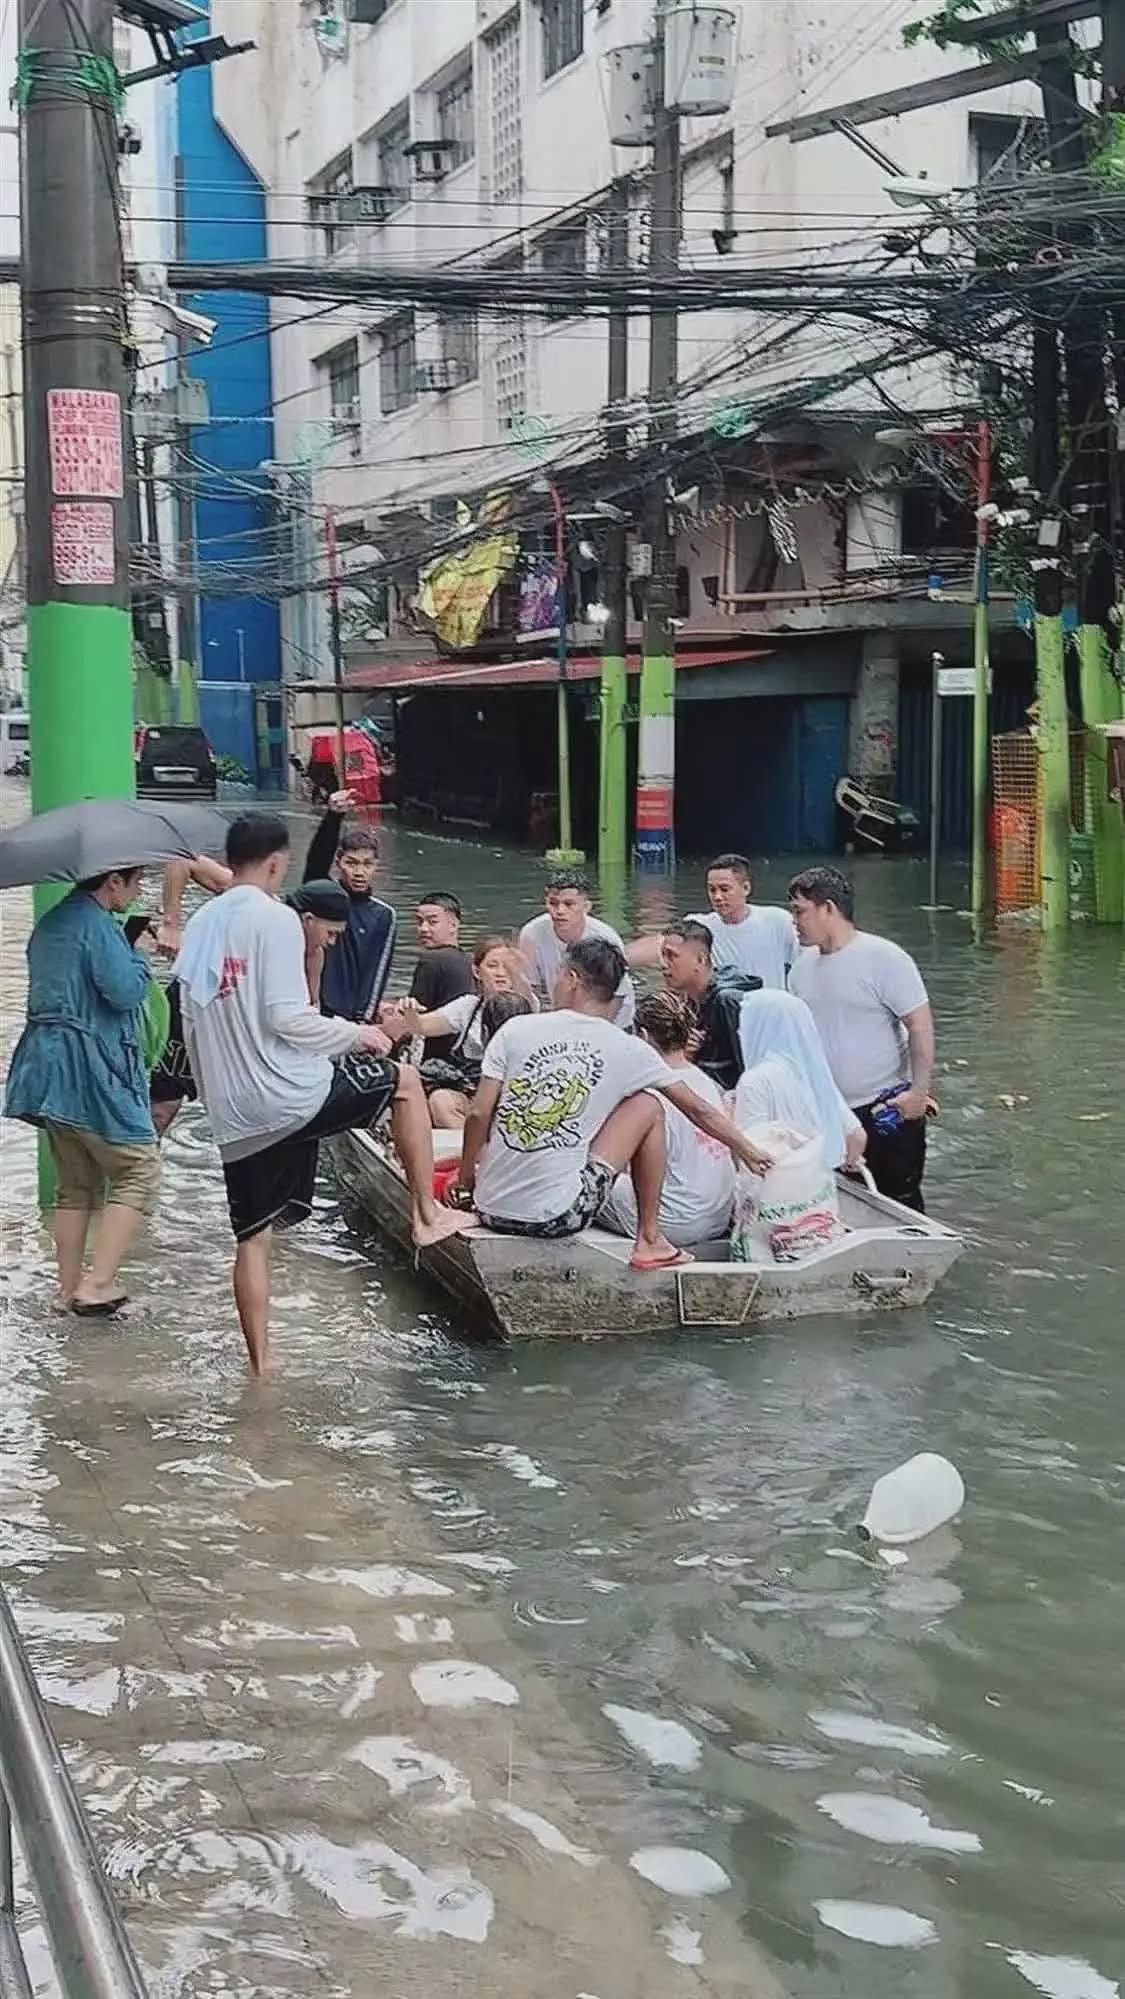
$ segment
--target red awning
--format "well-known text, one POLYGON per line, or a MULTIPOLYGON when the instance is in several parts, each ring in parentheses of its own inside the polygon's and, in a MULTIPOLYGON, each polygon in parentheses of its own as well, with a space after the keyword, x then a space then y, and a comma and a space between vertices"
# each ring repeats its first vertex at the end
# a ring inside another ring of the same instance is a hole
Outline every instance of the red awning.
MULTIPOLYGON (((537 656, 502 662, 474 662, 458 665, 453 661, 439 661, 431 657, 418 661, 377 663, 352 670, 345 677, 351 688, 400 692, 431 688, 478 690, 555 684, 560 670, 556 656, 537 656)), ((677 672, 706 667, 743 664, 770 657, 769 651, 738 647, 694 652, 681 651, 675 656, 677 672)), ((600 677, 601 655, 575 652, 567 657, 567 678, 578 682, 600 677)), ((641 661, 639 653, 631 653, 626 662, 629 674, 639 674, 641 661)))

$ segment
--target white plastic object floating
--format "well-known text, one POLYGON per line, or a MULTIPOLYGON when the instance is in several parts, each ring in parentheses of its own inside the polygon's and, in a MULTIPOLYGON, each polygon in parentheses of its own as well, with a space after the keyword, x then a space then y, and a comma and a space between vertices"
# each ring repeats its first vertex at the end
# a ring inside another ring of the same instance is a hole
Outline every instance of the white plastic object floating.
POLYGON ((875 1481, 863 1521, 858 1530, 861 1538, 894 1546, 915 1543, 957 1517, 965 1501, 965 1485, 955 1465, 939 1453, 922 1452, 875 1481))

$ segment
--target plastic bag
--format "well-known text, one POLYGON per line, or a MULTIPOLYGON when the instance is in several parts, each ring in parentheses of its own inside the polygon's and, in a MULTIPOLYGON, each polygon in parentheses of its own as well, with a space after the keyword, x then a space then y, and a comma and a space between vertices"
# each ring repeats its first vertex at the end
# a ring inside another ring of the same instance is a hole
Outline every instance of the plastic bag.
POLYGON ((763 1177, 740 1172, 737 1181, 731 1247, 731 1260, 750 1263, 770 1261, 798 1263, 844 1234, 834 1173, 825 1163, 823 1142, 819 1137, 810 1138, 778 1123, 750 1126, 745 1135, 775 1162, 763 1177))

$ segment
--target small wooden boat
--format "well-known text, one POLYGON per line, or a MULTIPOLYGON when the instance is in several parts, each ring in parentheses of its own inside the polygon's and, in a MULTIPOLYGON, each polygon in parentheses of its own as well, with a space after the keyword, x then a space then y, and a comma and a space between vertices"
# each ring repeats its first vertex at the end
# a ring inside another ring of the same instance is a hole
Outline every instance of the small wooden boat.
MULTIPOLYGON (((629 1269, 630 1242, 596 1226, 558 1243, 506 1236, 481 1228, 418 1252, 418 1268, 449 1294, 475 1326, 512 1338, 673 1332, 683 1328, 739 1326, 823 1314, 869 1314, 923 1303, 962 1252, 962 1238, 931 1218, 915 1214, 858 1181, 840 1175, 841 1211, 847 1233, 800 1263, 757 1266, 730 1261, 725 1240, 697 1245, 692 1263, 675 1270, 638 1274, 629 1269)), ((329 1142, 342 1189, 389 1238, 412 1252, 407 1187, 395 1155, 381 1136, 357 1131, 329 1142)))

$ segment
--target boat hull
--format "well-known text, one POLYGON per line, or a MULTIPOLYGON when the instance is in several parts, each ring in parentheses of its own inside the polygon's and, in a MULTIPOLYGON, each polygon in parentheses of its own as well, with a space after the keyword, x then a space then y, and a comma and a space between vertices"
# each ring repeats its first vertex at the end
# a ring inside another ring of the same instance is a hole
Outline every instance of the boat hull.
MULTIPOLYGON (((694 1327, 739 1326, 825 1314, 865 1315, 922 1304, 961 1253, 962 1238, 928 1217, 919 1216, 841 1176, 839 1198, 848 1233, 801 1263, 759 1267, 729 1262, 725 1242, 698 1245, 693 1263, 679 1270, 639 1274, 628 1268, 629 1244, 597 1228, 558 1242, 534 1241, 478 1229, 417 1253, 417 1268, 451 1296, 477 1327, 510 1338, 587 1337, 676 1332, 694 1327)), ((412 1253, 408 1197, 400 1171, 379 1140, 362 1131, 331 1140, 329 1149, 343 1190, 388 1238, 412 1253)))

